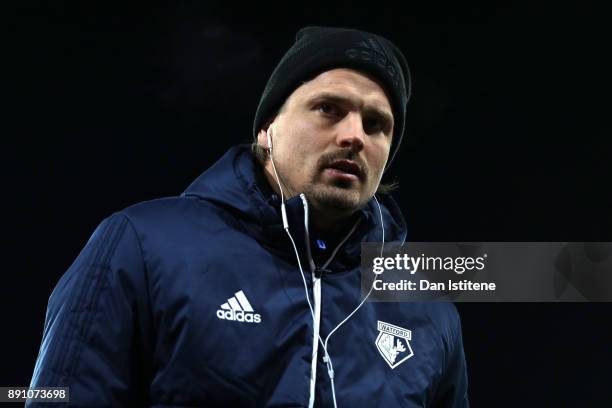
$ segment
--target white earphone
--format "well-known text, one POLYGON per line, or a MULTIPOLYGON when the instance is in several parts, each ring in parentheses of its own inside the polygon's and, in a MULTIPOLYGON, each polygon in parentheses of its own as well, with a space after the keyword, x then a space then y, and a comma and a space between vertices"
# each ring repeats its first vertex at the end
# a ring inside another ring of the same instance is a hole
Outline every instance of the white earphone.
POLYGON ((271 156, 272 154, 272 143, 270 133, 270 129, 273 127, 272 123, 266 131, 266 135, 267 139, 268 147, 270 154, 271 156))
MULTIPOLYGON (((316 320, 313 307, 311 302, 304 272, 301 263, 299 254, 294 240, 289 230, 289 226, 285 206, 285 199, 284 194, 278 173, 276 169, 273 157, 273 150, 271 130, 274 130, 272 123, 266 131, 266 135, 270 159, 275 177, 278 184, 281 197, 281 210, 283 226, 293 246, 296 257, 303 281, 306 298, 314 324, 316 320)), ((335 392, 334 375, 333 364, 327 350, 327 345, 331 336, 360 309, 372 292, 376 279, 376 275, 369 292, 356 308, 330 332, 324 342, 319 334, 319 340, 324 352, 324 356, 323 360, 326 365, 331 384, 334 407, 337 408, 335 392)), ((382 238, 381 257, 383 251, 385 238, 382 211, 375 194, 373 197, 378 207, 380 217, 382 232, 382 238)), ((301 195, 304 201, 305 196, 301 195)), ((314 403, 313 399, 310 403, 314 403)))
POLYGON ((281 212, 283 224, 284 229, 289 233, 289 226, 287 217, 286 213, 285 204, 284 194, 278 173, 276 169, 273 157, 272 136, 271 138, 270 130, 273 129, 273 124, 271 124, 266 131, 270 159, 275 176, 276 180, 278 184, 281 197, 281 212))

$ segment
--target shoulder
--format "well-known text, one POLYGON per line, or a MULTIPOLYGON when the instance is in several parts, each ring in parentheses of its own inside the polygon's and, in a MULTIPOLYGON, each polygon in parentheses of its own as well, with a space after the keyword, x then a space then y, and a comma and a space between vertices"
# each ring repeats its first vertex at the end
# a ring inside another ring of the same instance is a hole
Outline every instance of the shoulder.
POLYGON ((407 302, 402 304, 412 313, 420 316, 427 320, 432 327, 439 333, 450 340, 461 335, 461 328, 460 317, 456 307, 452 302, 407 302))
POLYGON ((217 231, 237 228, 236 219, 225 209, 210 201, 192 197, 177 196, 154 199, 137 203, 120 210, 109 216, 105 221, 122 220, 127 221, 128 229, 131 229, 143 247, 167 246, 170 242, 176 245, 185 244, 197 239, 206 238, 217 231))
POLYGON ((135 220, 145 220, 151 217, 157 217, 164 214, 171 215, 187 208, 195 206, 194 199, 181 196, 173 196, 169 197, 163 197, 136 203, 117 212, 135 220))
POLYGON ((431 314, 435 320, 439 321, 443 325, 447 327, 450 326, 454 327, 460 324, 460 319, 459 314, 456 307, 454 303, 448 302, 428 302, 427 304, 431 314))
POLYGON ((128 219, 136 228, 163 228, 172 225, 190 223, 203 217, 209 217, 216 212, 219 212, 219 207, 208 201, 192 197, 178 196, 166 197, 140 202, 127 207, 115 213, 114 216, 121 215, 128 219))
POLYGON ((454 339, 461 336, 461 326, 459 313, 454 303, 448 302, 427 302, 429 307, 433 322, 441 332, 448 334, 449 338, 454 339))
POLYGON ((226 207, 211 200, 187 196, 176 196, 155 199, 134 204, 115 213, 112 217, 125 217, 144 246, 157 244, 166 245, 170 242, 174 245, 191 245, 198 240, 226 234, 231 230, 242 230, 241 224, 236 213, 231 211, 226 207))

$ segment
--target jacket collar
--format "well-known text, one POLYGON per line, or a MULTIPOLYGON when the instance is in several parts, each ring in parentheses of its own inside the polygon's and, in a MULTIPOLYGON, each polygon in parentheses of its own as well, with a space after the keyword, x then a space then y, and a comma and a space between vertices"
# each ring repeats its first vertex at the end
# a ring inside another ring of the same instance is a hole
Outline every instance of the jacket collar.
MULTIPOLYGON (((195 180, 181 196, 193 197, 219 205, 234 214, 244 229, 272 252, 289 260, 294 259, 294 252, 283 228, 280 207, 280 199, 269 186, 261 168, 251 151, 249 145, 241 145, 230 148, 218 161, 195 180)), ((353 267, 360 259, 360 242, 379 242, 383 239, 379 211, 373 198, 358 214, 359 225, 336 256, 333 265, 335 269, 353 267)), ((406 241, 406 228, 404 219, 395 201, 389 195, 380 195, 379 200, 384 221, 385 241, 406 241)), ((304 207, 301 197, 297 196, 285 201, 290 231, 295 240, 300 254, 306 254, 304 207)))

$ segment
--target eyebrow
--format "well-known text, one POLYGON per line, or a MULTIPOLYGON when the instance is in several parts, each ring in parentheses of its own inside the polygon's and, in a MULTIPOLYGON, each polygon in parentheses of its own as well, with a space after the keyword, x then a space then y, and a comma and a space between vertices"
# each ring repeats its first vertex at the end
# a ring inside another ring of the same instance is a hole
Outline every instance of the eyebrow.
MULTIPOLYGON (((352 99, 348 97, 341 96, 333 93, 326 92, 322 92, 314 95, 307 99, 311 102, 323 100, 335 103, 342 105, 349 105, 354 106, 356 105, 352 99)), ((388 122, 389 125, 394 125, 393 115, 385 110, 379 108, 371 105, 365 105, 365 112, 372 114, 372 113, 379 116, 384 120, 388 122)))

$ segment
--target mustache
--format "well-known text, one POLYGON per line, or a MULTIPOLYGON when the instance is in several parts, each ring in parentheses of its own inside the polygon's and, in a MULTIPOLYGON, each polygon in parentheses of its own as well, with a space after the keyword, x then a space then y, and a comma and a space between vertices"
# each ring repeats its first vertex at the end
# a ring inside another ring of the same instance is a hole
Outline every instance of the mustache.
POLYGON ((334 152, 326 153, 321 156, 318 161, 318 168, 322 170, 328 167, 336 161, 341 160, 349 160, 354 162, 359 168, 359 173, 362 178, 367 178, 368 174, 368 170, 366 165, 363 159, 351 149, 344 150, 339 150, 334 152))

